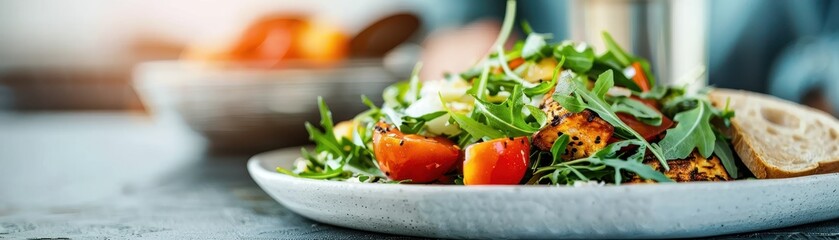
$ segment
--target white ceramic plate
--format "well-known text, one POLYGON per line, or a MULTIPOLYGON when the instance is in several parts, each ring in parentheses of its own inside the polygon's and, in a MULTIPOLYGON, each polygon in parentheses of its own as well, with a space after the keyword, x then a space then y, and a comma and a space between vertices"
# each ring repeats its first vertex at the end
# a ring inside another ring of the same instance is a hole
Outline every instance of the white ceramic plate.
POLYGON ((721 183, 694 183, 631 185, 596 187, 504 186, 458 186, 356 183, 302 179, 277 173, 273 170, 278 166, 289 168, 300 153, 298 148, 268 152, 253 157, 248 164, 249 171, 254 179, 268 194, 291 210, 316 221, 351 228, 386 233, 428 237, 465 238, 659 238, 711 236, 791 226, 839 217, 839 173, 778 180, 749 180, 721 183))

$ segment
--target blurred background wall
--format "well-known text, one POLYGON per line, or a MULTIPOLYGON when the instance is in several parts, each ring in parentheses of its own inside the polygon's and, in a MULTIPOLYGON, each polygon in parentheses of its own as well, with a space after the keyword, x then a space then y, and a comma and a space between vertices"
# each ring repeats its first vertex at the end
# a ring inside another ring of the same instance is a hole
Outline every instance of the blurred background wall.
POLYGON ((225 41, 237 36, 248 24, 268 14, 287 13, 303 13, 317 19, 334 23, 348 33, 355 33, 374 20, 395 12, 405 11, 420 14, 424 30, 458 26, 483 16, 498 16, 503 9, 503 1, 476 2, 472 1, 453 2, 440 0, 420 1, 359 0, 355 1, 315 0, 307 1, 245 0, 240 1, 200 0, 167 1, 163 0, 130 0, 124 1, 90 0, 65 1, 51 0, 0 0, 0 107, 22 110, 103 109, 122 109, 141 110, 142 107, 130 85, 131 71, 134 64, 144 61, 163 59, 176 59, 187 44, 225 41))
MULTIPOLYGON (((0 2, 0 108, 22 110, 88 110, 92 109, 135 110, 144 109, 130 84, 132 66, 144 60, 177 59, 185 46, 195 42, 211 43, 235 37, 248 24, 267 14, 281 12, 301 12, 335 23, 350 34, 356 32, 372 21, 393 12, 406 11, 417 14, 423 23, 421 31, 411 41, 419 44, 434 30, 455 28, 480 19, 502 17, 504 1, 455 1, 369 0, 347 1, 323 0, 302 1, 254 0, 232 1, 95 0, 58 1, 54 0, 7 0, 0 2)), ((808 102, 834 112, 839 112, 838 56, 839 2, 827 0, 710 0, 698 2, 703 6, 704 16, 670 16, 671 21, 700 21, 699 29, 688 29, 684 32, 700 32, 706 43, 707 73, 711 85, 771 93, 791 100, 808 102)), ((579 9, 572 8, 575 1, 520 0, 519 16, 528 19, 537 31, 554 33, 556 39, 570 38, 579 9)), ((632 2, 662 2, 652 0, 632 2)))

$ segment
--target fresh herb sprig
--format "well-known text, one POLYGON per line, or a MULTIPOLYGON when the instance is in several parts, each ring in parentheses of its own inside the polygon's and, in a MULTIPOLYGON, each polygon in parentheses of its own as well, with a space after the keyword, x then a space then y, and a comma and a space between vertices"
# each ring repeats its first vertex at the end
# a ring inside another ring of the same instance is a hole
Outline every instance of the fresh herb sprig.
MULTIPOLYGON (((384 177, 375 163, 373 153, 367 145, 370 139, 364 140, 362 135, 356 127, 354 135, 357 141, 343 137, 336 137, 334 133, 334 123, 328 107, 321 97, 318 97, 318 105, 321 118, 320 125, 322 129, 316 127, 312 124, 307 122, 305 126, 310 135, 310 139, 315 143, 314 153, 310 153, 306 148, 300 149, 304 164, 293 171, 278 167, 276 171, 289 175, 306 178, 317 179, 346 179, 355 176, 363 175, 384 177)), ((372 115, 378 115, 373 113, 365 113, 372 115)), ((364 98, 366 103, 369 99, 364 98)))
MULTIPOLYGON (((588 157, 563 162, 558 161, 549 166, 538 168, 534 173, 534 177, 528 182, 533 184, 543 182, 547 180, 554 185, 570 185, 577 181, 604 181, 609 180, 618 185, 623 182, 625 174, 630 173, 638 176, 644 179, 648 179, 660 182, 673 182, 667 176, 642 163, 644 158, 645 146, 641 141, 635 140, 622 140, 608 145, 604 148, 588 157), (639 151, 627 156, 627 153, 621 153, 621 149, 633 144, 639 147, 639 151)), ((558 151, 563 150, 559 142, 554 148, 558 151)), ((559 154, 552 150, 555 157, 559 154)))
POLYGON ((581 106, 598 114, 598 116, 613 126, 618 130, 629 134, 641 143, 659 160, 666 170, 669 170, 666 159, 660 149, 646 141, 644 137, 621 120, 615 113, 605 99, 606 92, 614 86, 613 71, 609 70, 600 75, 595 83, 594 87, 590 92, 582 82, 578 81, 573 81, 575 85, 571 91, 559 89, 553 95, 554 99, 571 112, 582 112, 581 106), (569 91, 575 96, 568 95, 569 91), (566 106, 575 106, 570 108, 566 106))

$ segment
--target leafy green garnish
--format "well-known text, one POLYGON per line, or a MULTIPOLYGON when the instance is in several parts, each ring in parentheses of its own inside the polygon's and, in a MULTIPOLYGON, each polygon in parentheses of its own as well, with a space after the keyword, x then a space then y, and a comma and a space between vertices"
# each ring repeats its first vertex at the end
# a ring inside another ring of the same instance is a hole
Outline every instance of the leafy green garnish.
POLYGON ((621 65, 621 67, 625 67, 631 65, 631 58, 616 42, 609 33, 604 31, 602 34, 602 38, 607 49, 612 55, 621 65))
POLYGON ((450 116, 458 125, 462 129, 466 132, 472 137, 479 139, 489 140, 492 139, 503 138, 504 134, 498 130, 464 115, 452 111, 446 106, 445 102, 440 95, 440 99, 443 105, 450 116))
POLYGON ((697 101, 700 103, 694 109, 676 114, 673 120, 678 123, 675 127, 667 130, 666 135, 659 143, 666 159, 682 159, 687 157, 696 148, 703 157, 708 157, 714 152, 715 136, 710 124, 711 112, 711 106, 704 101, 697 101))
POLYGON ((616 60, 619 65, 617 66, 612 66, 619 68, 619 70, 628 67, 633 63, 638 63, 641 67, 649 83, 649 86, 655 86, 656 84, 655 77, 651 71, 649 62, 645 59, 637 57, 631 55, 626 53, 614 40, 609 33, 604 31, 602 34, 603 41, 607 48, 608 52, 604 57, 604 59, 612 59, 616 60))
POLYGON ((657 86, 652 87, 649 91, 636 94, 641 98, 644 99, 662 99, 667 93, 669 89, 670 88, 663 86, 659 85, 655 85, 657 86))
POLYGON ((521 57, 527 60, 536 60, 546 56, 546 52, 550 51, 545 38, 549 38, 549 35, 536 33, 530 33, 527 37, 522 48, 521 53, 521 57))
MULTIPOLYGON (((359 143, 343 137, 338 138, 334 135, 333 124, 331 113, 322 98, 318 97, 318 102, 319 110, 321 117, 320 126, 322 130, 307 122, 305 126, 310 135, 310 139, 315 143, 315 152, 318 154, 311 154, 304 149, 301 149, 301 154, 307 163, 305 169, 298 169, 294 172, 281 168, 277 168, 277 172, 299 177, 315 179, 332 179, 334 178, 345 179, 355 175, 361 174, 373 176, 383 176, 376 165, 372 153, 363 142, 359 143)), ((358 134, 354 134, 357 136, 362 137, 358 134)))
POLYGON ((609 145, 588 157, 564 162, 556 162, 549 166, 538 168, 534 174, 534 179, 528 182, 537 183, 545 179, 549 179, 552 184, 572 184, 576 181, 604 180, 610 180, 619 185, 623 180, 623 171, 635 174, 644 179, 650 179, 660 182, 673 182, 667 176, 642 163, 644 150, 625 158, 620 154, 620 150, 625 147, 631 145, 636 145, 640 148, 645 148, 642 141, 634 140, 624 140, 609 145))
POLYGON ((562 161, 561 156, 564 153, 567 146, 570 141, 570 137, 565 134, 561 134, 556 140, 551 148, 551 153, 553 157, 553 160, 551 165, 554 165, 562 161))
POLYGON ((735 162, 735 160, 728 142, 722 136, 718 136, 715 142, 714 154, 718 157, 729 175, 733 179, 738 179, 738 168, 735 162))
POLYGON ((531 26, 528 21, 524 20, 522 20, 520 24, 521 26, 522 31, 527 35, 528 35, 534 32, 533 31, 531 26))
POLYGON ((587 90, 584 84, 577 81, 574 82, 577 84, 573 91, 575 95, 580 97, 583 101, 574 102, 573 98, 553 98, 561 104, 564 102, 570 106, 574 106, 572 109, 563 105, 568 111, 579 110, 576 106, 581 105, 590 110, 598 114, 598 116, 616 128, 629 134, 639 141, 652 152, 655 157, 660 161, 665 169, 669 171, 669 165, 666 164, 666 160, 660 149, 651 145, 637 132, 625 123, 612 111, 611 106, 604 99, 605 95, 609 88, 614 86, 612 71, 607 71, 599 76, 592 91, 587 90))
MULTIPOLYGON (((604 63, 602 59, 596 59, 592 67, 586 74, 590 78, 595 79, 601 74, 607 71, 613 71, 621 74, 614 74, 615 85, 627 88, 633 91, 639 91, 641 90, 635 82, 629 79, 622 73, 623 69, 619 67, 614 66, 610 64, 604 63)), ((611 56, 607 52, 606 56, 611 56)))
POLYGON ((573 72, 568 71, 562 72, 562 74, 556 85, 555 90, 551 97, 564 108, 569 111, 574 113, 583 111, 586 107, 583 103, 584 101, 580 95, 573 94, 578 86, 577 82, 580 81, 572 79, 574 78, 573 72))
POLYGON ((650 179, 654 180, 658 182, 673 182, 668 177, 660 172, 656 171, 649 166, 639 162, 633 161, 628 161, 617 159, 605 159, 602 164, 615 168, 616 173, 615 178, 615 184, 619 185, 622 180, 619 174, 620 170, 627 170, 636 174, 642 178, 646 179, 650 179))
POLYGON ((730 98, 727 98, 726 101, 725 105, 723 109, 719 111, 715 111, 715 115, 716 115, 723 120, 723 122, 726 127, 730 127, 730 126, 731 121, 729 120, 735 116, 735 112, 734 111, 730 109, 730 98))
POLYGON ((416 134, 421 132, 425 126, 425 123, 432 120, 442 116, 446 114, 446 111, 439 111, 430 113, 417 117, 403 116, 402 119, 401 124, 398 129, 402 132, 406 134, 416 134))
POLYGON ((587 72, 592 68, 595 57, 593 49, 587 46, 582 46, 582 51, 578 51, 578 47, 573 42, 567 41, 561 44, 554 49, 553 55, 558 58, 564 57, 566 60, 563 65, 563 67, 570 69, 576 72, 587 72))
POLYGON ((630 114, 636 119, 645 124, 653 126, 657 126, 661 125, 662 121, 662 116, 659 112, 643 103, 637 100, 625 97, 617 97, 612 99, 612 110, 616 113, 620 112, 630 114))
POLYGON ((525 105, 529 111, 531 116, 532 116, 540 128, 543 126, 547 123, 547 117, 545 113, 540 109, 534 106, 530 105, 525 105))

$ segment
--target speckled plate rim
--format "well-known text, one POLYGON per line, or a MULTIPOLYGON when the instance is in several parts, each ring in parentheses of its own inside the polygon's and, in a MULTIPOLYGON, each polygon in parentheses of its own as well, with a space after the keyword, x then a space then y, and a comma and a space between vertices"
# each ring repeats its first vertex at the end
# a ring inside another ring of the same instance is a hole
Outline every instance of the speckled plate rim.
MULTIPOLYGON (((249 160, 247 167, 254 180, 276 200, 297 213, 318 221, 340 226, 379 232, 429 237, 482 238, 486 237, 521 238, 558 237, 554 234, 541 235, 523 234, 500 235, 494 234, 480 234, 476 235, 443 233, 424 230, 416 231, 405 231, 401 229, 369 227, 351 224, 315 213, 296 202, 291 196, 278 194, 276 190, 293 188, 314 189, 327 189, 339 191, 338 195, 356 192, 375 193, 393 196, 403 195, 407 197, 421 195, 454 194, 458 196, 493 194, 538 195, 545 194, 563 196, 591 195, 596 196, 631 194, 642 196, 668 193, 672 196, 684 191, 703 192, 737 192, 742 190, 751 191, 756 188, 765 190, 776 189, 779 193, 784 189, 795 189, 803 186, 817 188, 807 192, 823 192, 835 201, 827 201, 825 206, 817 210, 818 214, 811 214, 806 217, 789 217, 788 221, 772 219, 771 223, 759 224, 752 226, 727 229, 723 227, 711 232, 670 231, 658 229, 650 232, 617 232, 613 234, 606 232, 578 232, 560 237, 577 238, 581 237, 640 238, 700 237, 761 230, 791 226, 830 219, 839 218, 839 173, 817 175, 783 179, 745 180, 730 182, 700 182, 669 184, 653 184, 592 187, 575 187, 527 186, 518 185, 498 186, 415 185, 407 184, 375 184, 318 180, 298 178, 278 173, 274 170, 277 166, 290 167, 290 163, 299 156, 299 148, 284 148, 255 155, 249 160)), ((341 215, 342 211, 326 213, 327 216, 341 215)), ((795 202, 795 198, 790 198, 790 202, 795 202)), ((766 222, 770 219, 760 219, 766 222)))

